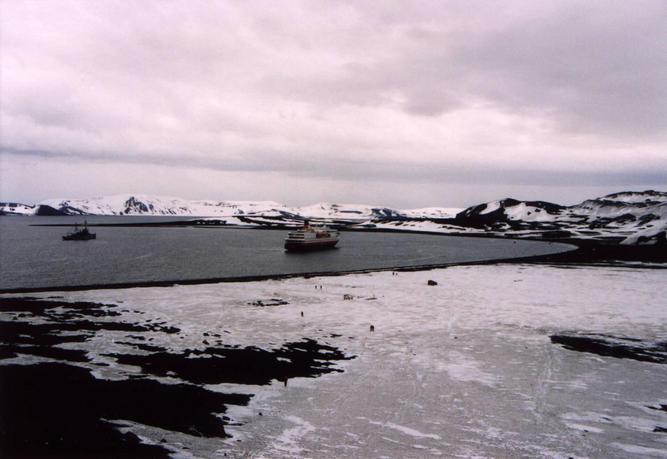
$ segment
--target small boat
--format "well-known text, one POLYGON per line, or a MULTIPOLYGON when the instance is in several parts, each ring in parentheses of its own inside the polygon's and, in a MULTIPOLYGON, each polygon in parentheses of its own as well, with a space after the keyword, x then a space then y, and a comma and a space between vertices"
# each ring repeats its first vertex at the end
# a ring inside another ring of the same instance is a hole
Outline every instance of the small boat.
POLYGON ((66 241, 81 240, 87 240, 96 239, 96 234, 89 231, 87 226, 87 222, 85 220, 83 225, 80 229, 78 224, 75 224, 74 230, 66 235, 62 236, 62 239, 66 241))
POLYGON ((305 221, 303 228, 290 232, 285 240, 284 248, 288 251, 303 251, 318 250, 334 248, 338 242, 339 238, 339 231, 323 227, 311 227, 308 221, 305 221))

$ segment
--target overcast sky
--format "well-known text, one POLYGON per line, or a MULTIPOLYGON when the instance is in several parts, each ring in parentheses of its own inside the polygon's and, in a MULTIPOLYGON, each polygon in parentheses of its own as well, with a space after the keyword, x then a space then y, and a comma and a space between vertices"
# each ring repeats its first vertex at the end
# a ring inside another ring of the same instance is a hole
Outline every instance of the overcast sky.
POLYGON ((619 190, 667 189, 667 1, 609 1, 301 1, 36 1, 0 0, 0 199, 33 202, 52 197, 83 197, 130 192, 195 198, 273 200, 296 206, 320 201, 357 202, 401 207, 464 206, 508 196, 571 203, 619 190))

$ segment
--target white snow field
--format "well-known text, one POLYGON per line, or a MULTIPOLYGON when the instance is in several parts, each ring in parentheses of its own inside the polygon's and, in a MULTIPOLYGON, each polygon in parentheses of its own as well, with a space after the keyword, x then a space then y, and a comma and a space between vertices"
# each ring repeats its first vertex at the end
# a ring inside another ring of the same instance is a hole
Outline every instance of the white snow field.
MULTIPOLYGON (((209 389, 255 394, 249 406, 233 408, 225 414, 240 425, 226 427, 231 439, 202 439, 181 434, 168 435, 134 423, 126 428, 153 442, 166 436, 177 457, 330 458, 344 457, 395 458, 449 457, 506 458, 590 458, 667 457, 667 433, 653 430, 667 427, 667 412, 659 406, 667 404, 667 365, 568 350, 550 340, 552 334, 599 334, 640 339, 639 346, 667 341, 667 271, 660 269, 609 267, 563 267, 503 264, 482 266, 462 266, 430 271, 368 274, 258 282, 56 293, 69 301, 80 300, 119 304, 143 312, 143 319, 158 318, 184 330, 178 336, 161 334, 155 344, 176 350, 206 347, 201 343, 202 333, 219 330, 230 344, 275 348, 287 342, 311 338, 334 346, 357 358, 337 364, 344 371, 315 378, 290 379, 287 386, 277 381, 269 386, 220 385, 209 389), (248 302, 279 297, 290 304, 271 307, 250 306, 248 302), (429 279, 439 282, 435 287, 426 285, 429 279)), ((101 338, 89 353, 97 359, 114 363, 102 356, 114 344, 101 338)), ((111 378, 121 368, 115 364, 97 375, 111 378)))

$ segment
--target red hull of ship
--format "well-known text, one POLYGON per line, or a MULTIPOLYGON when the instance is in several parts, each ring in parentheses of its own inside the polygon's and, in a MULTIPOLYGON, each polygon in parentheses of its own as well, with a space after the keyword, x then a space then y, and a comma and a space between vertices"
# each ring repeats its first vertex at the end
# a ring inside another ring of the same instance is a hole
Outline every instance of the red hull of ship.
POLYGON ((329 249, 334 248, 338 241, 336 240, 330 240, 326 241, 299 242, 286 241, 284 246, 287 251, 302 252, 306 251, 319 250, 329 249))

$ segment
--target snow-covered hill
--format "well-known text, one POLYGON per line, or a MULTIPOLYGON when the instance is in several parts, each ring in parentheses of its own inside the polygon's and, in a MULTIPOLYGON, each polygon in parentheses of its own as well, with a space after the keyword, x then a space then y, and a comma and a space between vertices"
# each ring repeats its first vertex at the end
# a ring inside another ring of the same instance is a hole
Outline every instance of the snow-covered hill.
POLYGON ((468 208, 457 214, 455 218, 456 222, 464 226, 478 227, 491 226, 501 223, 512 222, 547 222, 554 221, 561 213, 565 207, 560 205, 541 201, 519 201, 511 198, 507 198, 502 200, 482 204, 468 208))
POLYGON ((584 201, 574 206, 567 206, 541 201, 524 201, 508 198, 472 206, 464 210, 442 207, 399 210, 386 207, 361 204, 318 203, 302 207, 289 207, 273 201, 234 201, 188 200, 177 198, 130 194, 84 199, 50 199, 33 206, 14 203, 0 203, 0 212, 7 214, 68 215, 124 215, 200 217, 226 224, 241 224, 254 226, 283 227, 300 225, 304 219, 354 228, 394 229, 459 234, 484 234, 543 239, 590 239, 623 244, 667 244, 667 192, 649 190, 641 192, 622 192, 584 201))
POLYGON ((667 193, 650 190, 642 192, 622 192, 588 200, 570 207, 539 201, 528 202, 509 199, 482 204, 468 208, 455 216, 454 223, 461 226, 475 228, 486 232, 525 236, 560 238, 617 239, 623 244, 652 243, 664 241, 667 228, 667 193))
POLYGON ((63 215, 139 215, 162 216, 210 216, 221 217, 252 214, 264 214, 284 210, 285 206, 276 202, 266 201, 253 202, 247 201, 237 201, 185 200, 180 198, 152 196, 136 194, 132 195, 121 195, 98 197, 87 199, 53 199, 39 202, 37 212, 41 214, 54 212, 63 215))
POLYGON ((452 209, 431 208, 425 209, 423 214, 418 210, 402 211, 386 207, 361 204, 318 203, 302 207, 288 207, 280 203, 269 201, 219 201, 205 200, 195 201, 178 198, 152 196, 137 194, 127 194, 86 199, 51 199, 40 202, 37 207, 40 214, 82 215, 139 215, 217 217, 246 216, 302 220, 306 218, 314 220, 329 220, 352 224, 365 222, 371 220, 400 220, 409 216, 418 218, 431 217, 443 218, 453 216, 452 209))
POLYGON ((571 212, 570 219, 575 220, 583 217, 590 228, 601 231, 613 232, 625 236, 621 244, 642 244, 667 243, 667 193, 650 190, 643 192, 625 192, 612 194, 601 198, 586 201, 569 209, 571 212))
POLYGON ((464 209, 457 208, 429 207, 427 208, 421 208, 405 210, 400 211, 403 215, 409 218, 420 219, 449 219, 454 217, 464 209))
POLYGON ((15 202, 0 202, 0 215, 33 215, 35 212, 35 207, 28 205, 15 202))
POLYGON ((347 221, 351 223, 359 223, 366 222, 370 220, 397 220, 404 219, 405 215, 401 211, 381 206, 373 206, 362 204, 346 204, 324 203, 319 203, 292 209, 292 212, 303 217, 315 220, 328 220, 347 221))

